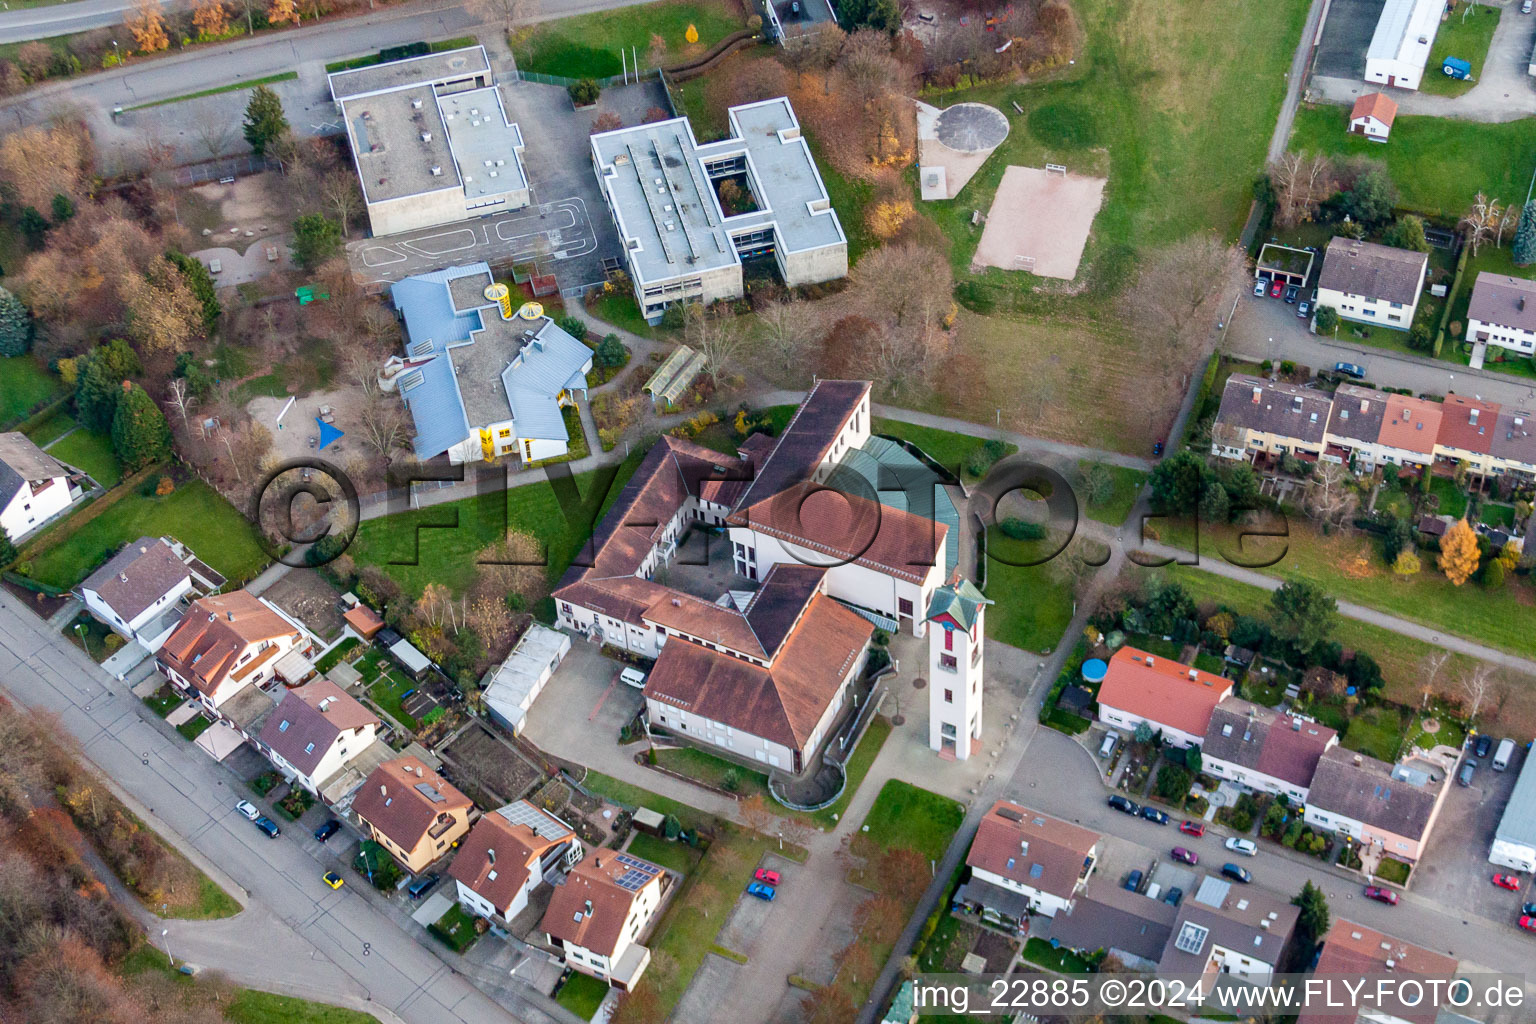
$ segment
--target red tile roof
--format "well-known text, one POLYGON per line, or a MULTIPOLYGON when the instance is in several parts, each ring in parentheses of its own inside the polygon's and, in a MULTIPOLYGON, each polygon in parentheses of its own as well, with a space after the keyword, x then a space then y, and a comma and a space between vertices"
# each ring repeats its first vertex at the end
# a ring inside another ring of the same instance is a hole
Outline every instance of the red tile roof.
POLYGON ((1441 404, 1407 396, 1393 394, 1386 396, 1386 410, 1377 443, 1399 449, 1429 455, 1438 436, 1442 419, 1441 404))
POLYGON ((235 668, 239 658, 251 645, 298 634, 298 629, 245 590, 198 599, 163 645, 157 657, 204 693, 211 693, 227 678, 242 678, 277 651, 274 646, 261 656, 235 668))
POLYGON ((1197 736, 1204 736, 1217 703, 1231 695, 1234 683, 1229 679, 1183 665, 1173 660, 1125 646, 1113 655, 1097 696, 1100 703, 1197 736))
POLYGON ((632 904, 640 890, 621 887, 617 881, 631 871, 648 871, 652 874, 643 886, 658 885, 664 869, 628 854, 623 855, 632 863, 624 863, 614 851, 603 849, 577 864, 569 873, 564 884, 554 888, 548 907, 539 928, 553 938, 604 956, 613 956, 632 904))
POLYGON ((353 811, 404 851, 413 851, 424 837, 439 824, 453 825, 454 820, 465 820, 473 805, 469 799, 416 757, 405 756, 384 763, 372 772, 354 798, 353 811))
POLYGON ((1478 454, 1490 454, 1497 431, 1497 421, 1501 406, 1460 395, 1447 395, 1442 407, 1442 416, 1437 440, 1440 445, 1478 454))
POLYGON ((370 639, 381 630, 384 624, 379 615, 366 605, 358 604, 351 607, 343 616, 346 623, 350 626, 365 639, 370 639))
POLYGON ((998 800, 982 819, 966 860, 967 864, 1013 880, 1030 887, 1065 899, 1071 899, 1084 870, 1086 860, 1101 837, 1090 830, 1052 818, 1005 800, 998 800))
POLYGON ((1358 118, 1372 116, 1390 128, 1398 110, 1396 102, 1381 92, 1365 94, 1358 98, 1354 105, 1350 116, 1352 121, 1358 118))
MULTIPOLYGON (((1330 975, 1354 978, 1383 975, 1387 972, 1386 962, 1392 960, 1392 975, 1410 978, 1450 977, 1456 973, 1459 964, 1455 958, 1434 952, 1345 919, 1336 918, 1324 941, 1324 945, 1313 973, 1320 978, 1330 975)), ((1437 1008, 1426 999, 1426 1007, 1417 1011, 1398 1012, 1396 1017, 1414 1024, 1434 1024, 1438 1015, 1437 1008)), ((1302 1013, 1296 1024, 1336 1024, 1343 1019, 1335 1013, 1302 1013)))
MULTIPOLYGON (((567 828, 561 836, 540 835, 528 824, 513 824, 502 813, 492 812, 482 816, 462 843, 448 871, 450 876, 493 904, 499 912, 505 913, 535 870, 546 850, 573 840, 573 834, 567 828)), ((563 823, 545 814, 551 826, 564 830, 563 823)), ((532 814, 544 813, 521 801, 532 814)))

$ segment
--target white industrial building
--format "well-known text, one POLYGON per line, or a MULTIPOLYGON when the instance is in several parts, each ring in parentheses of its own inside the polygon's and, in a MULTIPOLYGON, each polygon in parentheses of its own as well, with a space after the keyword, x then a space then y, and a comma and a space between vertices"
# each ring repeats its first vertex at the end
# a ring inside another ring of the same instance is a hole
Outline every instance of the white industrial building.
POLYGON ((1491 863, 1524 872, 1536 871, 1536 758, 1528 755, 1497 828, 1489 856, 1491 863))
POLYGON ((712 302, 744 295, 742 259, 772 254, 785 283, 792 286, 838 279, 848 274, 847 240, 787 97, 729 108, 730 137, 713 143, 699 144, 686 117, 596 134, 591 140, 594 168, 623 243, 636 299, 648 320, 656 323, 670 303, 686 301, 712 302), (736 183, 743 198, 735 212, 724 210, 718 188, 728 179, 736 183))
POLYGON ((521 732, 525 717, 553 673, 570 649, 571 641, 569 634, 533 622, 505 659, 491 674, 483 689, 482 699, 491 718, 516 736, 521 732))
POLYGON ((1386 0, 1366 55, 1366 81, 1415 90, 1419 88, 1435 37, 1446 8, 1446 0, 1386 0))
POLYGON ((531 193, 521 159, 524 144, 519 127, 507 117, 483 47, 475 46, 329 74, 329 91, 345 124, 374 235, 391 234, 529 206, 531 193))

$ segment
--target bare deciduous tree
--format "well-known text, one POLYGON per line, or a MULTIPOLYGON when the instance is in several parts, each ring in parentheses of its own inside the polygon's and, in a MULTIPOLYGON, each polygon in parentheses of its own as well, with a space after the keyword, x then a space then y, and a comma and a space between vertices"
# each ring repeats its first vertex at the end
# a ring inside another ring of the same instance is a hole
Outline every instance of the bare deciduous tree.
POLYGON ((1494 665, 1479 661, 1463 674, 1459 681, 1461 691, 1467 702, 1466 711, 1468 721, 1474 721, 1483 705, 1495 691, 1498 683, 1498 670, 1494 665))
POLYGON ((1435 687, 1440 674, 1451 657, 1451 652, 1439 648, 1427 655, 1422 662, 1422 678, 1420 687, 1423 697, 1421 708, 1426 709, 1435 691, 1435 687))
POLYGON ((1143 269, 1126 300, 1128 306, 1136 311, 1148 337, 1157 345, 1164 357, 1177 354, 1193 339, 1203 348, 1208 329, 1214 327, 1224 294, 1230 294, 1242 270, 1243 260, 1240 250, 1211 234, 1199 234, 1179 242, 1157 255, 1149 266, 1143 269))
POLYGON ((403 407, 395 400, 386 400, 381 397, 363 404, 359 417, 359 436, 365 445, 382 459, 388 460, 393 452, 405 446, 410 433, 403 407))
POLYGON ((694 302, 685 309, 684 342, 704 356, 704 371, 716 386, 732 365, 743 340, 743 334, 733 317, 727 312, 707 309, 700 304, 694 302))
POLYGON ((756 313, 757 320, 762 325, 764 341, 786 370, 793 368, 802 361, 815 337, 815 317, 810 308, 789 295, 767 301, 756 313))
POLYGON ((1502 208, 1497 198, 1489 199, 1483 192, 1477 192, 1471 207, 1461 220, 1459 225, 1466 231, 1467 241, 1472 249, 1472 255, 1476 258, 1480 245, 1492 238, 1502 213, 1502 208))
POLYGON ((207 117, 198 120, 194 127, 194 132, 211 160, 218 160, 230 150, 236 136, 236 123, 228 119, 215 117, 207 117))
POLYGON ((357 179, 350 171, 339 168, 329 172, 321 179, 320 188, 324 200, 329 204, 342 228, 344 236, 350 236, 350 223, 360 210, 362 204, 357 179))
POLYGON ((541 11, 541 0, 475 0, 470 6, 472 11, 488 22, 501 22, 504 31, 509 32, 518 24, 525 23, 537 17, 541 11))
POLYGON ((1287 153, 1270 166, 1269 173, 1276 197, 1275 224, 1285 228, 1293 227, 1300 222, 1314 220, 1321 202, 1332 193, 1335 187, 1335 176, 1331 161, 1322 154, 1287 153))
POLYGON ((1350 475, 1342 466, 1334 463, 1321 463, 1309 483, 1305 498, 1305 508, 1308 515, 1317 521, 1331 525, 1338 525, 1351 516, 1358 505, 1358 496, 1351 482, 1350 475))
POLYGON ((180 415, 183 421, 184 429, 189 427, 188 417, 191 407, 197 403, 197 398, 189 394, 186 378, 177 377, 172 379, 168 387, 169 397, 166 404, 176 410, 180 415))

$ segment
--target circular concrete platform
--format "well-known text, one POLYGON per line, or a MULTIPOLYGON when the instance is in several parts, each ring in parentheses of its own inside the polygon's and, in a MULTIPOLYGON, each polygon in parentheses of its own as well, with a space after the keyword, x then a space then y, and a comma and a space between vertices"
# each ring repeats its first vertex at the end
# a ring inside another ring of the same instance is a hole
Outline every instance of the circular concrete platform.
POLYGON ((1009 122, 1002 112, 988 105, 968 102, 955 105, 943 111, 937 119, 935 130, 938 140, 944 145, 956 151, 969 153, 989 151, 1001 144, 1009 134, 1009 122))

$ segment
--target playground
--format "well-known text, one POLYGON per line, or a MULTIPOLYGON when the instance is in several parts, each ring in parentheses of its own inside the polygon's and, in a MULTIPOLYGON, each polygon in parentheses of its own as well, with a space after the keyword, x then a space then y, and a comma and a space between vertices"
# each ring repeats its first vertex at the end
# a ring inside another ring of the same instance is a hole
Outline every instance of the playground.
POLYGON ((1045 168, 1008 166, 996 192, 974 260, 976 268, 987 266, 1028 272, 1043 277, 1071 280, 1075 277, 1093 221, 1101 205, 1107 179, 1074 174, 1062 165, 1047 164, 1045 168))
POLYGON ((955 198, 995 150, 1008 136, 1011 124, 1001 111, 989 105, 973 102, 961 103, 942 110, 918 101, 917 106, 921 198, 928 201, 955 198))

